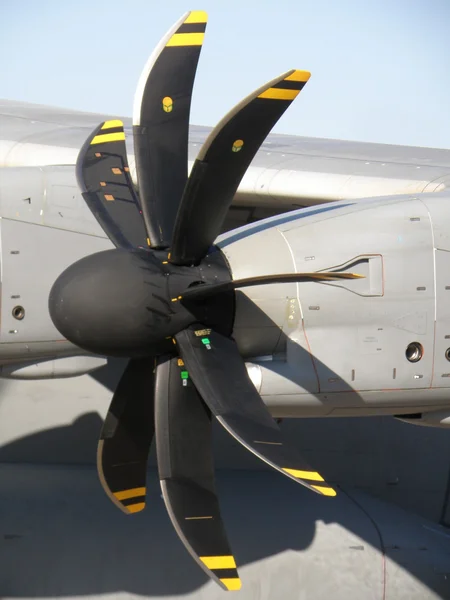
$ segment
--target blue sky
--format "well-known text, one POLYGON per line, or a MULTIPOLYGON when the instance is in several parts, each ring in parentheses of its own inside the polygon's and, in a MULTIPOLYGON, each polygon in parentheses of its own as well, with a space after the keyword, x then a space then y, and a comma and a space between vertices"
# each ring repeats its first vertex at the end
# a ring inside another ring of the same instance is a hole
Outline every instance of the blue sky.
POLYGON ((209 21, 195 85, 191 123, 213 125, 239 100, 264 82, 291 68, 309 69, 313 76, 300 96, 279 122, 274 131, 301 135, 450 148, 450 0, 206 0, 195 6, 179 0, 157 2, 148 0, 79 0, 71 2, 58 0, 0 0, 0 97, 122 116, 131 115, 135 85, 148 56, 166 30, 188 9, 203 9, 209 13, 209 21))

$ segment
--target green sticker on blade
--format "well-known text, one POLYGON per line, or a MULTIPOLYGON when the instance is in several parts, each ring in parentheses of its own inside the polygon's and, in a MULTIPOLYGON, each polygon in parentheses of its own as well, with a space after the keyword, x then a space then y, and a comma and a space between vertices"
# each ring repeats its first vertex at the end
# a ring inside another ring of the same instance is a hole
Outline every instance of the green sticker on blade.
POLYGON ((189 375, 188 376, 188 371, 181 371, 181 379, 186 380, 184 379, 188 379, 189 375))
POLYGON ((206 345, 210 344, 210 342, 209 338, 205 338, 207 337, 203 338, 202 339, 202 343, 206 345))

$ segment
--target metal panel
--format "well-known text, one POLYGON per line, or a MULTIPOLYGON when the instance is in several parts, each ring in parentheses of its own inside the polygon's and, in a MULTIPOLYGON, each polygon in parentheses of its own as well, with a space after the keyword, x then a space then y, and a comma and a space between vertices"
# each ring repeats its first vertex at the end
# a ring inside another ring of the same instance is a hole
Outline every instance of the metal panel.
POLYGON ((440 250, 435 250, 436 272, 436 333, 434 355, 433 387, 450 387, 450 251, 440 250))
POLYGON ((15 356, 29 351, 28 343, 55 341, 53 351, 57 349, 59 353, 65 349, 61 344, 61 336, 52 323, 48 311, 48 297, 51 286, 59 274, 73 262, 91 253, 109 248, 111 244, 107 239, 1 218, 2 284, 0 338, 0 354, 10 358, 13 347, 15 356), (18 306, 23 307, 25 315, 21 320, 13 317, 13 309, 18 306))
POLYGON ((406 201, 363 205, 355 206, 344 215, 339 210, 315 216, 313 224, 307 219, 286 223, 282 228, 295 256, 297 271, 320 270, 349 261, 357 255, 382 255, 384 266, 384 296, 374 297, 357 295, 357 281, 352 292, 334 285, 315 283, 300 284, 299 291, 307 335, 320 381, 320 392, 412 388, 428 388, 431 382, 434 335, 434 274, 432 232, 427 210, 419 200, 411 199, 406 201), (421 342, 426 352, 419 363, 409 363, 405 357, 406 346, 413 341, 421 342))

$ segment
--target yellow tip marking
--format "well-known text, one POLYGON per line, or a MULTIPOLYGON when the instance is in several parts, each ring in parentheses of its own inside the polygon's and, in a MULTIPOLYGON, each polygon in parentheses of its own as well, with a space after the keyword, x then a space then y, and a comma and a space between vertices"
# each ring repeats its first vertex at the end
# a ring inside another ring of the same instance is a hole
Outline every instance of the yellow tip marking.
POLYGON ((141 487, 137 488, 133 488, 116 492, 114 492, 114 495, 119 501, 128 499, 141 496, 144 496, 146 492, 146 488, 144 487, 141 487))
POLYGON ((325 481, 318 472, 299 470, 287 468, 283 468, 283 471, 295 477, 302 479, 317 481, 325 481))
POLYGON ((163 261, 162 264, 168 264, 168 261, 163 261))
POLYGON ((138 503, 130 505, 129 505, 124 508, 127 508, 130 513, 134 513, 142 511, 145 507, 145 503, 138 503))
POLYGON ((101 128, 102 130, 107 129, 119 127, 123 127, 123 122, 120 120, 108 120, 110 121, 106 121, 101 128))
POLYGON ((125 133, 123 132, 119 132, 115 133, 103 134, 95 136, 91 142, 91 145, 109 142, 124 141, 125 139, 125 133))
POLYGON ((317 490, 324 495, 333 497, 337 495, 336 491, 333 489, 329 487, 326 487, 315 485, 310 486, 317 490))
POLYGON ((109 194, 104 194, 104 196, 105 200, 110 201, 114 201, 114 199, 115 199, 113 195, 109 194))
POLYGON ((241 589, 241 582, 240 578, 223 578, 219 580, 221 581, 221 583, 226 587, 228 591, 236 591, 241 589))
POLYGON ((148 238, 146 238, 148 246, 151 246, 151 243, 150 238, 146 237, 148 238))
POLYGON ((178 301, 178 298, 172 298, 171 301, 174 302, 178 301))
POLYGON ((239 152, 242 148, 244 146, 244 142, 242 139, 238 139, 233 142, 232 149, 233 152, 239 152))
POLYGON ((309 79, 311 75, 311 73, 307 71, 297 70, 295 70, 291 75, 285 78, 285 82, 286 81, 307 82, 309 79))
POLYGON ((174 46, 201 46, 203 42, 205 33, 175 33, 170 39, 167 43, 165 47, 174 46))
POLYGON ((236 568, 235 558, 231 555, 225 555, 223 556, 199 556, 200 560, 204 563, 207 568, 212 570, 219 569, 223 569, 236 568))
POLYGON ((258 98, 269 99, 288 100, 294 100, 299 93, 299 90, 286 89, 278 88, 269 88, 260 94, 258 98))
POLYGON ((208 16, 206 12, 204 11, 191 11, 189 15, 184 22, 185 23, 206 23, 207 21, 208 16))

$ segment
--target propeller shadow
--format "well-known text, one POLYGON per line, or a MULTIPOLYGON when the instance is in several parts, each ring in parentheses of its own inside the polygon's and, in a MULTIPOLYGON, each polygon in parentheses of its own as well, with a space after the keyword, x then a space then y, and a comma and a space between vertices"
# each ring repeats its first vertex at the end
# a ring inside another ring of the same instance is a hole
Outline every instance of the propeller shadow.
MULTIPOLYGON (((3 574, 0 578, 0 597, 63 597, 125 592, 148 596, 193 595, 204 587, 210 599, 223 594, 195 564, 173 530, 162 500, 156 470, 152 467, 148 479, 148 506, 144 512, 132 516, 124 515, 113 506, 101 488, 93 464, 102 421, 97 412, 82 414, 70 425, 40 431, 0 447, 0 562, 3 574)), ((298 576, 319 564, 331 582, 346 566, 340 562, 361 562, 360 573, 347 578, 342 593, 350 594, 352 585, 359 591, 369 584, 375 590, 380 584, 380 562, 388 553, 377 526, 363 506, 341 491, 335 499, 320 497, 274 472, 215 424, 213 434, 218 494, 231 545, 234 550, 247 598, 257 598, 262 585, 271 587, 281 571, 286 586, 305 586, 298 576), (235 470, 220 470, 232 466, 235 470)), ((402 484, 413 476, 411 469, 397 469, 405 462, 392 455, 393 448, 404 458, 398 438, 399 433, 408 440, 407 451, 417 452, 418 440, 428 440, 428 450, 420 454, 421 473, 447 474, 449 444, 440 431, 429 431, 384 418, 368 419, 315 419, 283 421, 281 426, 286 439, 299 449, 330 483, 341 485, 348 491, 355 486, 403 503, 407 492, 402 484)), ((390 550, 390 558, 431 590, 440 591, 440 584, 421 563, 390 550)), ((90 375, 113 392, 127 361, 111 359, 106 366, 90 375)), ((408 508, 420 511, 421 505, 432 505, 428 515, 436 520, 436 509, 444 494, 445 480, 441 485, 435 499, 425 498, 431 486, 428 479, 423 496, 414 493, 408 508)), ((393 521, 396 508, 391 504, 379 510, 383 517, 393 521)), ((319 570, 317 586, 326 585, 319 570)), ((155 466, 154 447, 148 464, 155 466)))

